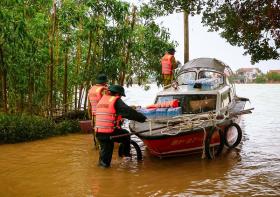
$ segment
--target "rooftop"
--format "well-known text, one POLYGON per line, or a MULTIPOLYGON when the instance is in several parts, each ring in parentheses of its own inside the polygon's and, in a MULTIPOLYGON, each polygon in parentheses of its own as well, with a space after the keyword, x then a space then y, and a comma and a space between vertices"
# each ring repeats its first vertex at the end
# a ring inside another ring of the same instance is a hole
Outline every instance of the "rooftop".
POLYGON ((269 73, 279 73, 280 75, 280 70, 269 70, 269 73))
POLYGON ((261 72, 259 68, 240 68, 236 71, 237 73, 242 72, 251 72, 255 70, 258 70, 258 72, 261 72))

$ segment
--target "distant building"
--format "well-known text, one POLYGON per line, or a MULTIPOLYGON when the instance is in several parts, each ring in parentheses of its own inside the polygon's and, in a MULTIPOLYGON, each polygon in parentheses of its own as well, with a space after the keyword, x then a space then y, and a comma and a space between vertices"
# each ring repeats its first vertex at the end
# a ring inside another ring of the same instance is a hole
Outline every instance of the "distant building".
POLYGON ((269 70, 268 74, 269 73, 275 73, 280 74, 280 70, 269 70))
POLYGON ((262 73, 259 68, 241 68, 236 71, 236 77, 235 81, 238 83, 252 83, 257 77, 257 76, 262 74, 262 73))

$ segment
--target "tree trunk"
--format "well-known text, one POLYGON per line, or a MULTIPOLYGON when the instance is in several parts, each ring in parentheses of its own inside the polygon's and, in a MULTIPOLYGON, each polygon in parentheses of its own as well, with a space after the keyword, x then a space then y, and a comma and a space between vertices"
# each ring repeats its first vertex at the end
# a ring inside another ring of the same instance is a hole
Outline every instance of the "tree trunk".
POLYGON ((19 111, 21 115, 22 114, 24 110, 24 93, 22 92, 21 91, 20 96, 19 104, 18 113, 19 111))
POLYGON ((81 108, 82 99, 83 95, 83 85, 80 85, 79 93, 78 104, 78 110, 82 109, 81 108))
POLYGON ((57 103, 57 99, 60 95, 60 91, 57 85, 56 86, 57 82, 61 80, 59 70, 58 65, 61 65, 61 60, 65 61, 59 56, 61 56, 60 51, 60 42, 62 35, 59 30, 59 24, 57 18, 55 20, 55 29, 53 45, 54 47, 54 55, 53 74, 54 78, 53 85, 54 83, 53 92, 53 105, 56 110, 56 114, 57 113, 63 112, 63 106, 59 106, 62 104, 58 102, 57 103))
MULTIPOLYGON (((76 64, 76 74, 79 75, 79 71, 81 63, 81 46, 80 39, 78 39, 77 42, 77 46, 76 61, 77 61, 76 64)), ((75 93, 74 98, 75 106, 75 110, 77 110, 78 104, 78 84, 75 84, 75 91, 74 91, 75 93)))
POLYGON ((3 108, 5 113, 8 113, 8 106, 7 91, 7 72, 8 71, 4 70, 2 79, 3 79, 2 87, 3 97, 3 108))
POLYGON ((29 114, 31 114, 32 116, 33 112, 33 96, 34 84, 34 80, 31 69, 30 67, 29 71, 29 75, 28 79, 29 77, 28 90, 28 110, 29 114))
POLYGON ((189 13, 185 12, 184 13, 184 63, 188 62, 189 60, 189 21, 188 19, 189 13))
POLYGON ((77 106, 78 99, 77 98, 78 90, 77 85, 75 85, 74 90, 74 109, 76 112, 78 105, 77 106))
POLYGON ((89 66, 91 59, 90 60, 91 56, 92 41, 92 31, 90 31, 89 36, 89 42, 88 51, 87 53, 86 64, 85 68, 86 70, 89 66))
POLYGON ((4 59, 4 53, 1 45, 0 47, 0 59, 1 67, 0 72, 2 81, 1 85, 2 83, 2 92, 1 90, 2 94, 3 106, 3 110, 6 114, 8 112, 8 108, 7 91, 7 70, 5 66, 4 59))
MULTIPOLYGON (((92 31, 90 31, 89 38, 89 43, 87 55, 86 62, 85 70, 87 71, 88 68, 91 60, 91 56, 92 40, 92 31)), ((84 103, 84 110, 88 109, 87 108, 87 94, 89 86, 89 80, 86 81, 85 90, 85 99, 83 105, 84 103)), ((79 108, 80 108, 82 103, 80 102, 84 101, 82 99, 83 96, 82 91, 83 90, 81 87, 80 92, 80 97, 79 108)))
MULTIPOLYGON (((69 52, 68 45, 65 50, 64 65, 64 82, 63 93, 63 97, 64 113, 68 112, 67 111, 67 89, 68 83, 67 85, 68 81, 68 50, 69 52)), ((68 44, 69 38, 69 37, 67 37, 66 41, 68 44)))
POLYGON ((53 5, 52 22, 52 31, 51 36, 50 53, 50 59, 49 76, 49 111, 49 116, 52 117, 53 115, 53 87, 54 69, 54 45, 55 39, 56 21, 56 0, 53 0, 53 5))
POLYGON ((3 107, 3 93, 2 86, 3 76, 1 68, 0 71, 0 112, 3 107))
MULTIPOLYGON (((128 62, 129 64, 130 53, 130 49, 132 44, 131 37, 130 37, 127 43, 126 48, 124 51, 125 51, 124 62, 124 67, 121 73, 120 80, 120 85, 122 85, 123 87, 124 83, 126 74, 127 66, 128 62)), ((136 6, 134 6, 132 12, 131 29, 132 33, 133 32, 135 24, 136 18, 136 6)))
POLYGON ((84 108, 83 108, 86 112, 88 104, 88 103, 87 99, 88 101, 88 93, 89 87, 89 83, 86 84, 85 93, 85 97, 84 101, 83 105, 84 103, 84 108))
POLYGON ((68 54, 68 49, 66 49, 65 55, 64 70, 64 77, 63 92, 63 97, 64 113, 68 112, 67 111, 67 89, 68 75, 67 77, 68 73, 68 56, 67 52, 68 54))

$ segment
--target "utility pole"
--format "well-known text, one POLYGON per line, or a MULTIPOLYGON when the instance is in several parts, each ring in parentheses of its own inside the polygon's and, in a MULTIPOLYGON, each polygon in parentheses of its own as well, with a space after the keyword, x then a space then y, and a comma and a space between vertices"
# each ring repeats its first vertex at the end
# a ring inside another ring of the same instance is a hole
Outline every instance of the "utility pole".
POLYGON ((189 60, 189 22, 188 18, 189 14, 188 12, 184 11, 184 63, 188 62, 189 60))

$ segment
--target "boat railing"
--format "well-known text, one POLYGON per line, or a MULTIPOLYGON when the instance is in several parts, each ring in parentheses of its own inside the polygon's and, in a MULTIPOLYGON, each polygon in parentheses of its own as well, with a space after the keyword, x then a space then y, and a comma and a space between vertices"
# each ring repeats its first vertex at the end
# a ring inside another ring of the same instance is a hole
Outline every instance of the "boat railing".
POLYGON ((176 135, 181 132, 186 132, 184 131, 192 130, 197 128, 201 128, 205 129, 207 127, 216 127, 221 124, 226 120, 231 120, 238 117, 240 115, 252 113, 251 111, 255 108, 251 108, 249 109, 243 110, 238 112, 234 112, 230 113, 229 111, 224 111, 223 113, 214 111, 204 112, 206 113, 192 114, 184 114, 182 115, 169 118, 159 119, 148 119, 147 121, 149 125, 149 131, 152 132, 154 128, 153 126, 156 125, 162 125, 161 133, 167 135, 176 135))
POLYGON ((150 119, 148 120, 151 132, 153 129, 152 125, 157 124, 162 124, 167 126, 165 128, 161 130, 162 134, 171 135, 175 135, 179 133, 187 130, 191 130, 195 128, 199 128, 203 127, 203 128, 211 126, 215 126, 220 123, 222 123, 226 118, 227 120, 228 116, 214 113, 212 112, 206 112, 208 113, 192 114, 186 114, 178 116, 173 117, 168 119, 150 119))

